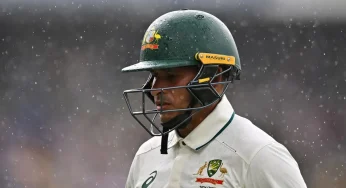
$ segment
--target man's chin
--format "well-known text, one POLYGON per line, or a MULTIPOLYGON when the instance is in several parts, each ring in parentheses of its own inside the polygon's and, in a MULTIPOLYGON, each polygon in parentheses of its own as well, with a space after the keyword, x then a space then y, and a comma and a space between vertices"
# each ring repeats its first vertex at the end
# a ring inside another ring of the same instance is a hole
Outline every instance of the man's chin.
POLYGON ((161 118, 161 123, 167 123, 168 122, 172 119, 174 118, 161 118))
POLYGON ((168 115, 161 115, 161 119, 160 117, 161 123, 166 123, 170 121, 171 120, 177 116, 175 115, 176 116, 168 115))
POLYGON ((168 122, 176 117, 182 113, 172 112, 171 112, 169 113, 162 114, 161 113, 160 118, 161 123, 166 123, 168 122))

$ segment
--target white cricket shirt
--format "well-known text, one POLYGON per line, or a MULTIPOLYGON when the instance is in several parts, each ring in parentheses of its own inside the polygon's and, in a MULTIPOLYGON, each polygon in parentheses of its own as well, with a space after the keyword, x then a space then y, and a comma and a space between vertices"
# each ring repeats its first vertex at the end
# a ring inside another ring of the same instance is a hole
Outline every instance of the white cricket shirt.
POLYGON ((247 119, 237 115, 225 95, 220 102, 208 117, 185 138, 179 137, 174 130, 169 134, 168 143, 168 154, 162 155, 160 151, 161 137, 154 137, 145 142, 139 149, 135 156, 130 169, 126 185, 126 188, 217 188, 225 187, 230 188, 307 188, 297 163, 286 148, 260 129, 247 119))

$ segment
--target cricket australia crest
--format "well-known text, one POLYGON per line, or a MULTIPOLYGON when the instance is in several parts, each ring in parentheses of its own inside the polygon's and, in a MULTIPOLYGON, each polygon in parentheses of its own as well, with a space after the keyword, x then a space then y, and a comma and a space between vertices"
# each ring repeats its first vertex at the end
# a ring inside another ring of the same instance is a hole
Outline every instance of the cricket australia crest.
POLYGON ((220 167, 222 163, 222 160, 218 159, 216 159, 209 161, 209 162, 207 170, 207 173, 209 177, 211 177, 217 172, 220 167))
POLYGON ((223 185, 224 180, 224 176, 227 172, 227 170, 224 166, 223 168, 223 164, 222 160, 218 159, 214 159, 207 162, 207 161, 201 166, 199 168, 195 174, 193 174, 199 176, 197 177, 195 182, 198 182, 202 184, 205 183, 209 183, 215 185, 223 185), (206 168, 206 173, 208 177, 205 176, 203 172, 204 170, 204 173, 206 168), (219 172, 217 176, 213 177, 217 172, 219 172))

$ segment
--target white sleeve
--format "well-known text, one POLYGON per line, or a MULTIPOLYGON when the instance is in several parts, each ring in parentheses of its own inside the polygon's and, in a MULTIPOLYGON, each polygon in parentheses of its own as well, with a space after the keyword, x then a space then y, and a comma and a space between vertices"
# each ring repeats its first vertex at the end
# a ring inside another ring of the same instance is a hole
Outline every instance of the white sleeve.
POLYGON ((260 150, 253 158, 250 162, 246 177, 245 184, 245 188, 305 188, 307 187, 302 176, 297 163, 286 148, 279 143, 271 143, 260 150))
POLYGON ((136 154, 133 160, 128 174, 127 181, 126 180, 125 188, 134 188, 135 186, 135 172, 137 171, 136 167, 137 169, 137 160, 138 156, 136 154))

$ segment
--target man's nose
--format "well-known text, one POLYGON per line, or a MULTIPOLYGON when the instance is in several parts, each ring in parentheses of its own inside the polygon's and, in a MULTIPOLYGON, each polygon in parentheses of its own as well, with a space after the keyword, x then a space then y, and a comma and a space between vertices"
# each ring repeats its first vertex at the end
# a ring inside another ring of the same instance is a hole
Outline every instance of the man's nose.
POLYGON ((164 91, 164 90, 159 89, 162 88, 166 87, 163 81, 161 81, 157 79, 153 79, 152 85, 151 89, 155 89, 151 91, 151 95, 155 97, 156 96, 160 94, 162 92, 163 95, 164 91))

